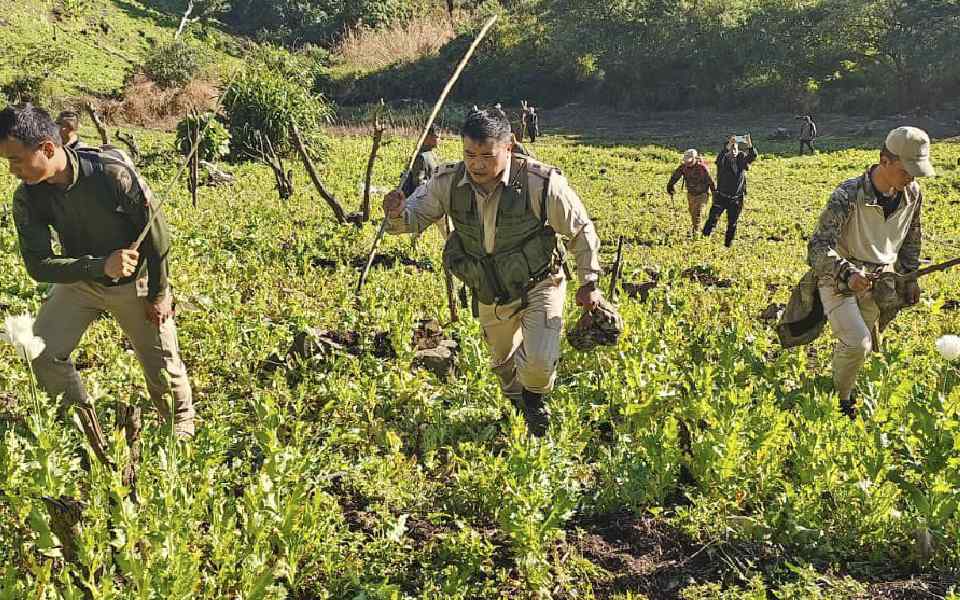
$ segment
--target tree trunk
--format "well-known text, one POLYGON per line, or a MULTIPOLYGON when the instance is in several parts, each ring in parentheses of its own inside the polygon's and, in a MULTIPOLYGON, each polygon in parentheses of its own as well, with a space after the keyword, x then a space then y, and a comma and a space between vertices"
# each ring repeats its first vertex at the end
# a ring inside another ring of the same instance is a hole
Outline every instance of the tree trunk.
POLYGON ((106 127, 101 117, 94 108, 91 102, 86 103, 85 108, 90 116, 100 136, 103 145, 110 145, 110 140, 109 135, 106 127))
POLYGON ((330 192, 326 190, 321 181, 314 165, 308 154, 299 130, 295 122, 292 122, 290 126, 291 136, 298 152, 310 177, 318 191, 333 211, 336 219, 338 223, 343 224, 347 223, 346 214, 342 206, 339 202, 330 192))
POLYGON ((194 9, 195 4, 194 0, 190 0, 188 4, 187 8, 181 20, 177 30, 175 34, 175 40, 179 40, 180 37, 187 24, 191 21, 190 17, 194 9))
POLYGON ((381 125, 378 118, 374 124, 373 141, 371 152, 368 161, 365 179, 365 184, 361 210, 363 223, 369 221, 370 217, 370 193, 372 176, 376 158, 382 139, 384 129, 381 125))

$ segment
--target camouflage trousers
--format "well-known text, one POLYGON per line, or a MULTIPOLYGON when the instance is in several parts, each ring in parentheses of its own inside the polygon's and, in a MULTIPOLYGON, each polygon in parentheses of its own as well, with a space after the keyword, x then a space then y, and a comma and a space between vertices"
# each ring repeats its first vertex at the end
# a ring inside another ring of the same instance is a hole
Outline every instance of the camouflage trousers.
POLYGON ((693 193, 688 191, 687 195, 688 203, 688 208, 690 215, 692 224, 691 235, 695 235, 700 232, 701 217, 703 209, 709 201, 709 193, 705 192, 700 194, 693 193))
POLYGON ((490 354, 491 368, 499 378, 504 394, 514 400, 519 400, 524 389, 536 393, 545 393, 552 390, 556 375, 556 369, 560 356, 561 333, 564 329, 562 319, 566 285, 566 280, 562 275, 547 279, 535 286, 528 296, 528 307, 518 311, 522 300, 499 306, 479 304, 479 319, 490 354))
POLYGON ((194 412, 191 389, 184 364, 180 358, 176 328, 173 320, 169 319, 159 328, 146 319, 146 300, 138 296, 135 283, 110 287, 90 282, 55 285, 50 296, 41 307, 34 328, 35 334, 44 339, 46 348, 33 364, 40 385, 52 398, 61 397, 63 408, 74 407, 82 427, 93 449, 100 459, 104 461, 107 444, 92 402, 83 385, 71 356, 88 327, 105 311, 114 317, 130 342, 143 370, 150 397, 162 416, 172 422, 177 434, 194 434, 194 412), (167 381, 174 400, 172 415, 164 396, 168 389, 167 381))
POLYGON ((833 376, 835 389, 843 401, 849 400, 860 370, 864 364, 867 356, 874 348, 874 341, 880 310, 870 292, 856 295, 845 295, 838 292, 835 285, 821 285, 819 289, 824 310, 834 335, 837 340, 833 356, 833 376))

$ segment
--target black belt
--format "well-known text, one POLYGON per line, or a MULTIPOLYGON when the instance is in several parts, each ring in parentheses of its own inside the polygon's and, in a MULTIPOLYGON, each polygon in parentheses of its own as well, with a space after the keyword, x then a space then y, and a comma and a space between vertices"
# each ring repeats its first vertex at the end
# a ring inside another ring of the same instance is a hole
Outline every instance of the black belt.
POLYGON ((716 194, 722 198, 729 200, 742 200, 744 196, 743 193, 733 196, 717 191, 716 194))

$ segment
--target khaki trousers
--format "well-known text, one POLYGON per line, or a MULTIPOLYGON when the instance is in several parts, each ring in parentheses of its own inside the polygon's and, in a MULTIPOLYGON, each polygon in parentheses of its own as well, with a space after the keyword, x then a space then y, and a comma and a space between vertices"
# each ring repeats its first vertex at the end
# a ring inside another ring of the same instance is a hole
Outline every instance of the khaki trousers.
POLYGON ((146 319, 146 299, 138 296, 135 282, 110 288, 90 281, 70 284, 56 284, 39 312, 33 331, 45 341, 46 349, 34 362, 34 368, 41 387, 53 398, 60 397, 64 408, 74 406, 89 440, 98 456, 105 451, 106 443, 91 401, 70 358, 89 325, 105 311, 114 317, 130 342, 143 369, 150 398, 166 421, 171 421, 177 434, 194 434, 194 412, 191 389, 184 364, 180 359, 176 328, 172 318, 159 328, 146 319), (168 389, 167 381, 174 400, 173 415, 164 397, 168 389))
POLYGON ((881 311, 870 292, 857 295, 844 295, 839 293, 833 285, 822 285, 819 289, 825 313, 837 340, 833 357, 833 375, 835 388, 843 401, 849 400, 860 370, 873 347, 873 332, 881 311))
POLYGON ((699 194, 692 193, 688 191, 687 195, 688 199, 688 207, 692 223, 692 234, 697 235, 700 231, 700 227, 702 210, 709 200, 709 194, 706 192, 699 194))
POLYGON ((491 357, 491 368, 499 378, 504 394, 514 400, 519 400, 524 389, 537 393, 545 393, 551 391, 555 381, 557 364, 560 357, 560 339, 563 326, 562 319, 566 285, 565 277, 560 276, 547 279, 536 286, 528 295, 528 307, 517 312, 522 300, 506 305, 495 306, 479 304, 479 319, 491 357))

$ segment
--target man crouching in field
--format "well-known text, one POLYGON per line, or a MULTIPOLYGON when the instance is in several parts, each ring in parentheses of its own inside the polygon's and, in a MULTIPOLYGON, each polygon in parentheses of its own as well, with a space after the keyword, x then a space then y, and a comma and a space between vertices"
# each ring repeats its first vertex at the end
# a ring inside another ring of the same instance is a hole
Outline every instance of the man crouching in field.
MULTIPOLYGON (((868 354, 879 347, 881 309, 874 298, 873 287, 878 274, 885 271, 895 271, 903 274, 918 270, 920 262, 922 193, 915 178, 933 176, 935 172, 930 160, 930 140, 924 131, 911 127, 901 127, 890 132, 880 153, 880 163, 869 167, 860 177, 843 182, 834 192, 820 218, 818 226, 809 243, 808 262, 812 270, 794 293, 783 319, 789 324, 811 323, 817 320, 803 315, 811 309, 799 310, 800 305, 808 304, 829 322, 837 340, 833 360, 833 378, 843 412, 853 415, 852 393, 859 372, 868 354), (804 301, 803 288, 819 294, 819 302, 804 301)), ((904 303, 917 304, 921 289, 912 280, 903 291, 904 303)), ((806 328, 812 333, 802 338, 803 332, 793 331, 796 339, 787 338, 789 345, 811 342, 817 333, 816 328, 806 328)))
POLYGON ((9 107, 0 112, 0 156, 8 160, 11 173, 23 182, 14 194, 13 209, 20 249, 28 273, 36 280, 56 284, 39 311, 34 333, 45 341, 46 350, 33 362, 39 382, 51 397, 61 396, 65 407, 73 404, 95 453, 106 463, 106 443, 91 402, 70 357, 88 326, 103 312, 112 314, 130 341, 143 368, 151 399, 173 426, 177 436, 188 437, 194 434, 194 413, 191 390, 184 364, 180 360, 165 258, 170 248, 167 226, 162 214, 156 217, 139 252, 129 249, 155 212, 152 193, 137 171, 119 155, 107 150, 89 149, 75 150, 63 147, 58 127, 45 111, 29 104, 9 107), (164 398, 168 379, 175 400, 172 416, 164 398), (51 227, 59 237, 61 253, 55 255, 51 243, 51 227))
POLYGON ((433 178, 407 199, 399 190, 390 193, 383 202, 391 233, 417 233, 448 215, 456 228, 446 242, 443 258, 445 266, 471 289, 480 302, 479 317, 491 355, 491 363, 505 393, 523 414, 532 435, 543 436, 549 421, 542 396, 554 386, 559 357, 566 279, 560 264, 565 250, 559 236, 569 239, 567 246, 576 257, 580 286, 576 295, 578 305, 592 310, 602 299, 596 284, 600 273, 599 238, 583 204, 557 169, 512 153, 510 122, 497 110, 474 110, 468 115, 461 131, 465 160, 439 167, 433 178))

